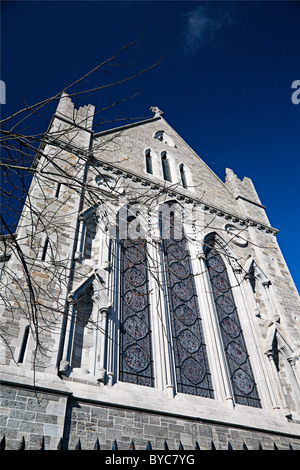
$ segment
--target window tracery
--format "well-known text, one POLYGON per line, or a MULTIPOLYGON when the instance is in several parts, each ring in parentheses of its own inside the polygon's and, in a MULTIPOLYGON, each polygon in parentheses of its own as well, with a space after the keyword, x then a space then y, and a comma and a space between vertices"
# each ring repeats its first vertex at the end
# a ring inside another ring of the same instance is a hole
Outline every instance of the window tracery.
POLYGON ((178 392, 200 396, 204 397, 213 398, 213 392, 212 385, 203 333, 198 301, 192 272, 187 240, 183 231, 180 240, 174 233, 174 211, 169 214, 171 219, 170 228, 170 238, 163 240, 163 247, 165 270, 169 303, 169 309, 171 324, 174 357, 175 363, 177 387, 178 392))
MULTIPOLYGON (((142 238, 132 239, 129 237, 120 241, 121 249, 120 269, 121 283, 120 289, 121 297, 120 328, 120 360, 119 377, 121 381, 147 386, 154 387, 151 335, 150 315, 149 296, 146 241, 142 238)), ((132 222, 132 216, 128 222, 132 222)))
POLYGON ((236 307, 225 264, 222 258, 218 252, 215 245, 214 240, 210 240, 205 249, 208 271, 212 289, 212 293, 215 303, 220 330, 222 340, 234 395, 236 403, 256 407, 261 406, 248 354, 236 307))

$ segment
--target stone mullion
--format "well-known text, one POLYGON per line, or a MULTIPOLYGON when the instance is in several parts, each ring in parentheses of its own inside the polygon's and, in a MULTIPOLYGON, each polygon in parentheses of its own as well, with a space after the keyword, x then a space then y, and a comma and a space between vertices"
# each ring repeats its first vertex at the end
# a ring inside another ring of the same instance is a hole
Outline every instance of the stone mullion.
POLYGON ((204 252, 199 252, 198 256, 200 267, 200 298, 204 300, 202 305, 203 311, 204 325, 206 325, 208 352, 208 358, 215 358, 211 361, 213 368, 213 382, 216 387, 216 398, 220 399, 227 402, 230 408, 234 408, 234 397, 228 368, 222 341, 220 329, 217 319, 217 314, 215 306, 207 267, 204 252))
POLYGON ((118 380, 119 362, 119 349, 120 345, 119 341, 120 337, 119 333, 120 325, 119 313, 120 299, 120 290, 119 292, 120 284, 120 247, 118 241, 112 238, 110 249, 110 271, 108 277, 108 289, 109 297, 112 303, 112 307, 111 312, 108 318, 107 333, 107 369, 108 385, 111 386, 118 380))
POLYGON ((164 255, 162 251, 162 240, 158 238, 158 250, 160 250, 161 262, 162 268, 159 277, 159 282, 160 286, 159 290, 160 294, 161 320, 161 334, 163 353, 164 357, 162 361, 164 370, 165 380, 165 391, 170 398, 175 398, 176 384, 175 379, 176 375, 175 370, 175 364, 173 355, 172 336, 170 312, 168 307, 169 301, 167 303, 168 295, 165 266, 164 261, 164 255))
POLYGON ((259 341, 260 333, 255 323, 254 318, 257 312, 257 303, 256 303, 251 285, 249 276, 245 276, 244 280, 240 279, 240 282, 243 300, 244 308, 248 311, 249 309, 249 321, 251 324, 251 331, 256 331, 256 334, 252 334, 253 340, 255 343, 255 348, 253 348, 253 353, 255 354, 257 362, 261 365, 257 368, 256 372, 261 378, 261 387, 263 387, 263 393, 266 400, 271 403, 273 409, 279 409, 278 398, 275 393, 273 388, 271 378, 273 374, 269 367, 271 361, 265 362, 262 357, 258 352, 259 351, 263 350, 263 348, 259 341))
POLYGON ((165 329, 162 313, 161 304, 161 294, 160 269, 161 263, 159 249, 159 237, 155 230, 157 220, 155 216, 151 222, 151 226, 154 237, 151 236, 147 241, 148 263, 148 283, 149 287, 151 328, 152 332, 153 358, 153 367, 155 378, 155 387, 163 390, 168 382, 166 366, 166 362, 163 333, 165 329))
POLYGON ((70 366, 73 347, 75 320, 76 316, 74 311, 75 307, 75 300, 71 295, 68 304, 68 310, 66 328, 64 338, 64 342, 63 353, 62 358, 59 365, 59 372, 64 375, 67 375, 70 366))

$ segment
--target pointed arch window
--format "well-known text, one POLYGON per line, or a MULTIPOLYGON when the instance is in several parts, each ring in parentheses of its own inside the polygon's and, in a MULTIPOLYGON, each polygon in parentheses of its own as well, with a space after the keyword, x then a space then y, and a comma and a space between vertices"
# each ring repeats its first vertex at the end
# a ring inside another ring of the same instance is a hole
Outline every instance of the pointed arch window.
MULTIPOLYGON (((152 353, 149 296, 147 261, 147 249, 146 240, 140 237, 133 238, 128 237, 129 229, 127 231, 127 238, 120 240, 120 332, 119 377, 120 381, 153 387, 154 383, 152 353)), ((139 233, 139 224, 135 216, 131 215, 127 217, 127 224, 132 223, 136 225, 136 233, 139 233)))
POLYGON ((28 342, 30 328, 28 324, 25 328, 23 336, 22 344, 20 350, 19 356, 18 363, 23 363, 28 342))
POLYGON ((96 236, 97 230, 97 225, 96 221, 94 217, 91 217, 86 221, 85 226, 85 235, 84 242, 83 255, 83 259, 91 259, 92 253, 93 243, 96 236))
POLYGON ((233 391, 236 403, 256 407, 261 407, 260 401, 249 358, 242 330, 225 263, 217 250, 215 240, 209 240, 205 249, 205 253, 210 281, 217 314, 220 331, 233 391))
POLYGON ((186 190, 187 186, 186 175, 185 171, 184 164, 180 164, 179 168, 180 172, 181 181, 183 188, 185 188, 186 190))
POLYGON ((58 183, 57 186, 55 196, 57 198, 59 197, 61 190, 61 183, 58 183))
POLYGON ((45 239, 42 253, 41 257, 41 261, 45 261, 47 257, 47 254, 49 246, 49 239, 47 236, 46 239, 45 239))
POLYGON ((89 354, 91 342, 91 338, 93 334, 92 328, 87 328, 92 316, 93 306, 92 296, 93 292, 92 284, 90 283, 77 300, 75 305, 75 309, 73 313, 74 317, 74 332, 72 340, 72 352, 70 364, 72 368, 85 369, 89 370, 89 363, 90 359, 89 354))
POLYGON ((145 153, 146 163, 146 169, 147 173, 152 174, 153 174, 152 159, 151 153, 150 149, 147 149, 145 153))
POLYGON ((166 152, 163 152, 161 155, 162 168, 163 172, 163 176, 165 181, 172 182, 171 175, 170 167, 168 158, 166 152))
POLYGON ((178 392, 210 398, 214 397, 210 372, 208 362, 197 295, 195 285, 195 281, 192 273, 191 260, 189 252, 187 240, 183 230, 180 239, 178 239, 178 226, 175 227, 175 217, 173 209, 170 213, 170 237, 163 239, 163 251, 167 292, 169 301, 169 310, 177 387, 178 392))

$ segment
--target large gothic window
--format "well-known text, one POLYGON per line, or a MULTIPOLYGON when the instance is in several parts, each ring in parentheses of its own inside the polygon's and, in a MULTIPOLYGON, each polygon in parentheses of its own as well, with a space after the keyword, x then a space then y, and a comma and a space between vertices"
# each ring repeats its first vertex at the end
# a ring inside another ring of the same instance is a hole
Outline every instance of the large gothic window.
MULTIPOLYGON (((147 258, 146 241, 142 238, 130 238, 128 235, 127 238, 120 240, 121 249, 120 270, 121 313, 120 316, 120 364, 119 377, 121 381, 148 386, 154 386, 152 355, 150 318, 148 276, 147 267, 147 258)), ((131 220, 128 216, 128 223, 137 221, 131 220)))
POLYGON ((260 407, 260 401, 251 367, 247 350, 236 307, 225 264, 222 258, 216 248, 215 243, 212 239, 207 245, 205 251, 212 291, 217 313, 223 345, 226 357, 235 399, 236 403, 256 407, 260 407))
POLYGON ((202 327, 198 302, 195 285, 195 281, 192 273, 191 262, 187 240, 183 231, 178 240, 177 231, 175 232, 174 222, 175 218, 173 210, 170 214, 170 227, 169 238, 163 238, 163 249, 167 289, 169 301, 169 311, 171 323, 173 349, 176 373, 177 388, 178 392, 211 398, 213 398, 213 391, 202 327))

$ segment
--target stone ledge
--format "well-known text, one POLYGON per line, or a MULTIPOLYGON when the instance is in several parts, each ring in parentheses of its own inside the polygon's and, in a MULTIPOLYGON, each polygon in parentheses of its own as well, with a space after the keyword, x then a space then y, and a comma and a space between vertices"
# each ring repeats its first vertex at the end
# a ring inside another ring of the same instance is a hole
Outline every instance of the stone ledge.
POLYGON ((170 398, 161 390, 120 382, 111 387, 89 383, 78 383, 74 381, 64 381, 55 374, 44 374, 37 372, 34 382, 32 370, 23 376, 21 371, 17 374, 12 374, 12 367, 1 366, 0 370, 1 384, 11 386, 34 389, 60 395, 68 396, 78 401, 98 405, 147 413, 164 416, 171 416, 177 418, 185 419, 229 427, 283 435, 300 438, 300 424, 292 422, 288 423, 283 415, 270 410, 251 408, 238 405, 232 410, 228 408, 227 404, 211 399, 181 394, 176 395, 175 398, 170 398))

